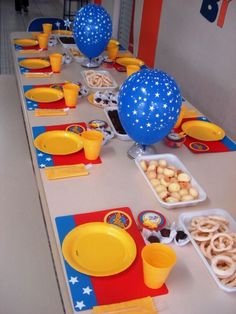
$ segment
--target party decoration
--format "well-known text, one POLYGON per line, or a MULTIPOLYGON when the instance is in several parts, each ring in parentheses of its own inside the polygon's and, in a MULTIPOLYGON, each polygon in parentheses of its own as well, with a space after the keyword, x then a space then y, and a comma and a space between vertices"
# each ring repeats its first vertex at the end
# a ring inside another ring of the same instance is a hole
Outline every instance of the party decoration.
POLYGON ((60 30, 60 25, 62 24, 58 21, 54 24, 56 25, 58 30, 60 30))
POLYGON ((163 139, 172 129, 179 115, 182 102, 180 91, 174 79, 164 72, 159 70, 147 69, 142 69, 129 77, 122 85, 118 97, 118 109, 119 117, 123 127, 128 135, 137 143, 143 145, 151 145, 163 139))
POLYGON ((70 26, 72 22, 68 19, 68 18, 64 20, 64 25, 66 28, 66 30, 70 30, 70 26))
POLYGON ((105 49, 111 37, 112 33, 112 24, 110 16, 107 12, 102 6, 93 4, 88 4, 79 10, 76 14, 74 19, 73 28, 73 35, 76 43, 79 49, 83 54, 89 58, 93 58, 99 56, 105 49))

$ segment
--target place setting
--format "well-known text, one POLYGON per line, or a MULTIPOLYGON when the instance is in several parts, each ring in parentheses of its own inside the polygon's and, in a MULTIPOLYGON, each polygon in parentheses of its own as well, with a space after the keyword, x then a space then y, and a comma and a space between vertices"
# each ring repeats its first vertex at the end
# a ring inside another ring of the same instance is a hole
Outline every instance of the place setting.
POLYGON ((225 130, 218 125, 212 122, 205 116, 199 116, 197 117, 193 117, 187 118, 183 117, 179 126, 172 131, 178 134, 183 134, 185 139, 184 144, 190 151, 196 154, 203 153, 212 153, 223 152, 236 151, 236 143, 230 138, 226 134, 225 130))
POLYGON ((61 251, 61 255, 65 268, 66 280, 72 300, 73 306, 75 311, 85 310, 93 308, 103 308, 99 306, 114 304, 124 302, 138 302, 139 299, 166 294, 168 293, 168 289, 165 283, 176 261, 176 255, 171 247, 161 244, 152 244, 146 245, 130 208, 126 207, 122 207, 81 214, 78 214, 56 217, 55 220, 61 251), (162 256, 168 256, 169 260, 164 262, 169 270, 165 272, 156 265, 155 271, 160 273, 154 277, 159 278, 156 282, 150 272, 149 260, 152 254, 162 256))
POLYGON ((32 128, 34 143, 38 165, 38 168, 45 169, 45 173, 48 179, 51 180, 83 176, 88 175, 92 164, 101 164, 102 160, 100 156, 104 139, 104 133, 100 130, 88 128, 85 122, 80 122, 78 123, 74 123, 50 126, 38 126, 32 128))

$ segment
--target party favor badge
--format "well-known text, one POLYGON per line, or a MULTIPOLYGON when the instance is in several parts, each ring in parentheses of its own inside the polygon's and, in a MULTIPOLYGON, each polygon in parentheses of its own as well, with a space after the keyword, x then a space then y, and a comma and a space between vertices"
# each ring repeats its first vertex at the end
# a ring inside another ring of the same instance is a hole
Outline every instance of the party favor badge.
POLYGON ((193 142, 189 144, 189 147, 193 150, 199 152, 205 152, 209 150, 209 148, 206 144, 199 142, 193 142))
POLYGON ((151 211, 146 210, 148 211, 142 211, 138 216, 138 222, 141 228, 155 231, 161 230, 166 224, 166 219, 161 213, 154 211, 149 210, 151 211))
POLYGON ((128 229, 131 225, 132 224, 132 220, 130 216, 126 213, 122 211, 118 210, 116 210, 109 212, 104 218, 104 222, 108 223, 113 224, 124 229, 128 229))
POLYGON ((85 128, 80 125, 74 124, 71 125, 66 128, 66 131, 68 131, 78 134, 80 134, 85 131, 85 128))

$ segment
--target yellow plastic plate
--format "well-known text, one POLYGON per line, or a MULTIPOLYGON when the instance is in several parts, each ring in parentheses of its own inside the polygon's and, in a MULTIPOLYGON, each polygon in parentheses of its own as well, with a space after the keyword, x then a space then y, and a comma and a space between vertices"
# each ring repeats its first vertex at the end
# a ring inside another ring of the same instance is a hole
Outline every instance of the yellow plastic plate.
POLYGON ((48 103, 60 100, 61 99, 64 97, 63 92, 55 88, 38 87, 29 90, 25 93, 25 97, 30 100, 42 103, 48 103))
POLYGON ((116 63, 117 63, 123 66, 132 65, 137 65, 141 66, 144 65, 144 62, 140 59, 129 57, 127 58, 118 58, 116 59, 116 63))
POLYGON ((128 268, 133 262, 137 254, 136 245, 132 237, 123 229, 114 225, 102 222, 93 222, 80 225, 67 234, 62 244, 62 252, 65 259, 70 266, 82 273, 94 276, 110 276, 121 272, 128 268))
POLYGON ((72 132, 60 130, 52 130, 54 131, 49 131, 42 133, 34 140, 34 144, 36 148, 43 152, 54 155, 65 155, 74 153, 80 151, 83 147, 83 142, 82 138, 78 135, 72 132))
POLYGON ((225 135, 225 131, 217 125, 210 122, 204 121, 198 121, 194 120, 196 121, 188 121, 182 124, 181 128, 186 134, 196 139, 206 141, 217 141, 223 139, 225 135))
POLYGON ((48 60, 40 59, 35 59, 37 58, 33 59, 29 58, 30 59, 25 59, 19 62, 20 66, 30 69, 41 69, 46 68, 50 66, 50 62, 48 60))
POLYGON ((15 39, 14 42, 17 46, 18 45, 25 47, 34 46, 38 45, 38 41, 34 39, 30 39, 26 38, 27 39, 15 39))

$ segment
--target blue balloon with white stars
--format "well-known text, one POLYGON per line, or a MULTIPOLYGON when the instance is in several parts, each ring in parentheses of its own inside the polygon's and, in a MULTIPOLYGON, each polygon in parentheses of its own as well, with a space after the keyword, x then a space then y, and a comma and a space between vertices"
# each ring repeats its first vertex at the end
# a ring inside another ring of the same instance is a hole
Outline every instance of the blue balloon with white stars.
POLYGON ((76 14, 74 19, 73 28, 73 36, 77 45, 79 49, 83 54, 89 58, 93 58, 99 56, 105 49, 108 43, 111 38, 112 32, 112 22, 110 17, 106 10, 102 6, 94 4, 88 4, 80 9, 76 14))
POLYGON ((178 86, 174 79, 164 72, 156 69, 143 69, 131 75, 122 85, 118 97, 118 111, 120 120, 123 127, 127 134, 137 143, 143 145, 151 145, 163 139, 171 130, 175 124, 179 115, 182 103, 182 97, 178 86))

